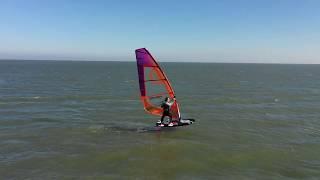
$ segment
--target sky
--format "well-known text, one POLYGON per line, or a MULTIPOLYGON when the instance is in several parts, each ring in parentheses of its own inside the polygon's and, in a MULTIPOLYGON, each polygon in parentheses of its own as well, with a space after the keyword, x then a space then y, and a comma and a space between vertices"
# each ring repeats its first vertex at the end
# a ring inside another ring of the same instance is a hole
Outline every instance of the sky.
POLYGON ((320 0, 314 0, 169 0, 78 0, 0 0, 0 59, 68 60, 135 61, 134 49, 145 47, 160 61, 173 61, 249 63, 320 63, 320 0))

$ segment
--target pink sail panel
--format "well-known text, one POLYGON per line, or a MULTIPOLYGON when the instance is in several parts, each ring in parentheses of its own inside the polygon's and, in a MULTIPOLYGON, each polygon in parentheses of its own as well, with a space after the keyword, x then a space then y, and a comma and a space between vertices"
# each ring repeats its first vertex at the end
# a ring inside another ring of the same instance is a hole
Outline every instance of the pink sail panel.
MULTIPOLYGON (((146 48, 143 48, 135 50, 137 63, 138 73, 139 79, 139 83, 141 98, 145 110, 150 113, 154 115, 161 116, 163 112, 161 105, 165 98, 165 97, 169 97, 171 100, 175 96, 174 92, 170 83, 168 79, 158 64, 146 48)), ((179 120, 180 116, 179 107, 177 101, 171 106, 171 111, 173 120, 179 120)))

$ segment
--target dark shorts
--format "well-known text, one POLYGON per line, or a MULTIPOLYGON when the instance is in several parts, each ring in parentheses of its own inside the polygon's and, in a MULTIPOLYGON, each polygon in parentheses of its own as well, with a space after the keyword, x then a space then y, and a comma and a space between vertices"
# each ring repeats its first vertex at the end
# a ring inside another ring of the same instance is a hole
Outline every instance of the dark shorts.
POLYGON ((169 112, 165 112, 167 111, 163 112, 163 116, 171 116, 171 113, 169 112))

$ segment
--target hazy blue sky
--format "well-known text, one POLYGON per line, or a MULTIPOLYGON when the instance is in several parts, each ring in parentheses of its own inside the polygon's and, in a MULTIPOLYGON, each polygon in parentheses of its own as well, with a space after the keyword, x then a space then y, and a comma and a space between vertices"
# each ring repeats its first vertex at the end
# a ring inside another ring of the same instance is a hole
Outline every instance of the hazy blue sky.
POLYGON ((90 60, 135 60, 134 49, 146 46, 160 61, 195 61, 228 62, 305 63, 320 63, 320 0, 199 0, 195 1, 189 0, 109 0, 76 0, 0 0, 0 59, 12 58, 17 59, 57 59, 90 60))

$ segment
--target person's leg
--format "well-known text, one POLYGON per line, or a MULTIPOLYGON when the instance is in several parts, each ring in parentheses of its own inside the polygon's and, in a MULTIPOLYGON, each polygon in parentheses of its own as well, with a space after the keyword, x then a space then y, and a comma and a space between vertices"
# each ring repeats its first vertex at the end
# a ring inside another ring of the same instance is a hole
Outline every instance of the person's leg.
POLYGON ((172 114, 171 113, 169 114, 168 115, 170 121, 168 126, 171 126, 169 127, 173 126, 172 118, 172 114))
POLYGON ((162 125, 165 115, 166 114, 163 114, 161 118, 161 123, 162 125))
POLYGON ((172 121, 172 114, 170 113, 168 114, 170 122, 172 121))

